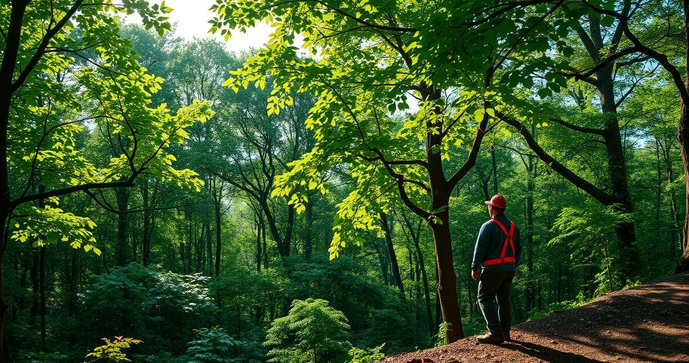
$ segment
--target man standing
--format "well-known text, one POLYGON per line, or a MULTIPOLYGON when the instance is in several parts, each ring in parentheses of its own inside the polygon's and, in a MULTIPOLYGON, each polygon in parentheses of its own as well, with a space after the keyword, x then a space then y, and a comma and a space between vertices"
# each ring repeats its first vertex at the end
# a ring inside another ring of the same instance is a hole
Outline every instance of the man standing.
POLYGON ((478 302, 487 325, 488 333, 477 337, 478 342, 499 344, 506 340, 510 342, 511 314, 509 296, 512 283, 521 252, 521 247, 519 231, 515 226, 504 214, 506 207, 506 202, 503 195, 497 194, 492 197, 490 201, 485 201, 491 219, 482 225, 478 235, 474 252, 472 266, 472 276, 473 280, 479 280, 479 269, 481 269, 480 279, 478 287, 478 302))

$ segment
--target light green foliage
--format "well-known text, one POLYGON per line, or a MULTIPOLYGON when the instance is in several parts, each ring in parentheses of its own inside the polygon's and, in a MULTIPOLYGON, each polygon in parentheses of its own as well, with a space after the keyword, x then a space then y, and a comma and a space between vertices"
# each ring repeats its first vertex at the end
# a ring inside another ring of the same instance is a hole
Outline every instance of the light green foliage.
MULTIPOLYGON (((73 1, 31 1, 26 11, 19 52, 18 63, 27 64, 32 58, 38 60, 33 71, 16 77, 25 77, 21 94, 14 98, 8 128, 8 170, 15 199, 14 215, 23 216, 12 223, 11 238, 20 241, 33 241, 36 246, 63 240, 73 247, 101 253, 94 245, 93 222, 86 217, 78 217, 57 207, 60 196, 84 189, 89 185, 104 187, 112 183, 132 183, 138 175, 144 172, 155 175, 163 181, 198 190, 204 185, 190 169, 179 170, 171 166, 176 159, 168 150, 171 146, 183 143, 189 138, 185 130, 195 123, 207 120, 212 114, 209 103, 195 101, 173 113, 165 105, 151 106, 151 96, 161 89, 162 79, 148 73, 139 63, 130 43, 119 35, 120 23, 117 15, 138 12, 147 28, 153 27, 160 33, 171 28, 164 15, 171 10, 163 5, 150 6, 143 0, 128 0, 119 5, 110 3, 82 5, 49 42, 48 51, 35 55, 36 48, 58 19, 63 19, 73 1), (104 162, 84 152, 80 139, 86 134, 95 134, 97 130, 104 131, 112 143, 119 145, 119 151, 104 162), (37 184, 56 194, 44 207, 37 207, 31 203, 37 184)), ((7 22, 12 5, 4 4, 0 6, 0 19, 7 22)))
MULTIPOLYGON (((262 87, 272 80, 273 88, 267 107, 268 114, 276 113, 293 103, 292 91, 307 92, 318 98, 305 124, 315 132, 316 144, 312 150, 291 165, 291 170, 279 177, 273 195, 285 197, 300 211, 308 200, 307 191, 327 192, 326 176, 332 169, 341 168, 354 178, 355 188, 339 203, 330 254, 334 258, 349 244, 361 244, 364 230, 380 231, 377 216, 405 204, 431 222, 440 223, 433 215, 446 205, 431 206, 430 188, 441 182, 431 174, 449 175, 437 161, 430 167, 425 162, 439 155, 441 160, 449 160, 453 150, 469 148, 477 124, 494 117, 497 109, 505 110, 521 99, 518 86, 534 72, 550 69, 544 62, 529 63, 548 50, 548 41, 558 37, 543 20, 555 11, 559 5, 543 4, 509 9, 509 16, 491 17, 492 8, 482 1, 397 2, 383 1, 364 1, 353 3, 337 1, 307 2, 221 1, 212 7, 218 15, 212 22, 213 29, 228 37, 231 28, 243 29, 264 20, 276 27, 266 48, 247 60, 243 68, 234 71, 225 84, 236 91, 251 85, 262 87), (294 43, 294 33, 304 36, 303 50, 317 55, 312 59, 299 55, 294 43), (408 96, 418 99, 418 110, 410 110, 408 96), (520 41, 528 33, 533 39, 527 42, 520 41), (523 52, 533 57, 513 56, 523 52)), ((549 85, 560 87, 563 78, 555 73, 548 73, 549 85)), ((563 28, 565 21, 557 18, 554 25, 563 28)))
POLYGON ((310 298, 305 300, 293 300, 289 315, 274 320, 271 327, 267 333, 265 345, 272 348, 267 355, 271 357, 270 362, 285 363, 310 362, 314 363, 329 362, 344 362, 347 358, 347 353, 351 347, 350 343, 346 341, 348 335, 346 331, 349 327, 347 320, 343 313, 329 306, 328 301, 310 298))
POLYGON ((141 340, 120 336, 115 336, 115 340, 111 340, 108 338, 101 338, 105 344, 96 348, 90 353, 85 356, 88 358, 94 358, 88 362, 95 362, 103 360, 109 362, 132 362, 127 357, 123 350, 128 349, 133 345, 142 344, 141 340))
POLYGON ((376 363, 385 358, 385 354, 381 352, 385 345, 384 344, 377 347, 370 349, 362 349, 354 347, 349 351, 350 363, 376 363))
POLYGON ((621 213, 612 206, 602 208, 598 205, 589 202, 576 208, 569 207, 563 208, 553 226, 556 235, 548 242, 548 246, 559 246, 568 248, 570 259, 577 261, 584 266, 589 262, 601 266, 600 272, 595 276, 599 285, 598 292, 611 292, 622 287, 619 282, 619 265, 620 251, 615 249, 616 244, 610 242, 614 240, 615 226, 630 219, 631 215, 621 213))

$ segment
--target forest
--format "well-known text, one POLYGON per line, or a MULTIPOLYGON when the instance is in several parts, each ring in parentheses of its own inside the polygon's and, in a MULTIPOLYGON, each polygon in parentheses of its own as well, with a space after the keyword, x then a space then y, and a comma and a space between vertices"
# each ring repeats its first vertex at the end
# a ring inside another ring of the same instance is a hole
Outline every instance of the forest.
POLYGON ((688 177, 689 159, 689 1, 667 0, 406 0, 217 0, 211 6, 214 16, 197 26, 230 39, 263 22, 273 26, 269 43, 241 53, 228 52, 223 41, 177 37, 165 1, 12 0, 0 3, 0 359, 5 362, 377 362, 387 355, 444 345, 485 331, 486 325, 477 303, 477 282, 471 279, 472 256, 479 228, 489 218, 484 201, 499 193, 507 197, 506 215, 520 228, 523 253, 511 293, 514 324, 539 319, 555 311, 578 307, 601 295, 639 285, 689 269, 688 177), (137 24, 122 20, 138 14, 137 24))

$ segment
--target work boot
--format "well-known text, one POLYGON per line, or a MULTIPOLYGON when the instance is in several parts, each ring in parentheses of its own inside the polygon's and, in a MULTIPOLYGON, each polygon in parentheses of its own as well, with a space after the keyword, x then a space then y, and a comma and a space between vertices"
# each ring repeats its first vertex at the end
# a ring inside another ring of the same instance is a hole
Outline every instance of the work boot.
POLYGON ((510 334, 510 332, 504 333, 503 331, 504 340, 509 342, 512 341, 510 334))
POLYGON ((499 344, 505 341, 504 337, 501 333, 497 334, 493 334, 490 332, 486 333, 488 334, 481 335, 477 337, 477 341, 480 343, 487 344, 499 344))

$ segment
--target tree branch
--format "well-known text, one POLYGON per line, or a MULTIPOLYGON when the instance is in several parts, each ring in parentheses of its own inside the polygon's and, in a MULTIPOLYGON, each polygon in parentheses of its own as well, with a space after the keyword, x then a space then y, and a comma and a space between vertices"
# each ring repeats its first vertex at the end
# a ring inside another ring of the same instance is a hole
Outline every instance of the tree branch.
POLYGON ((579 176, 556 160, 544 150, 541 147, 523 124, 515 119, 496 111, 496 115, 508 124, 517 129, 524 138, 531 150, 544 162, 552 169, 581 189, 606 206, 614 203, 618 200, 612 196, 579 176))

